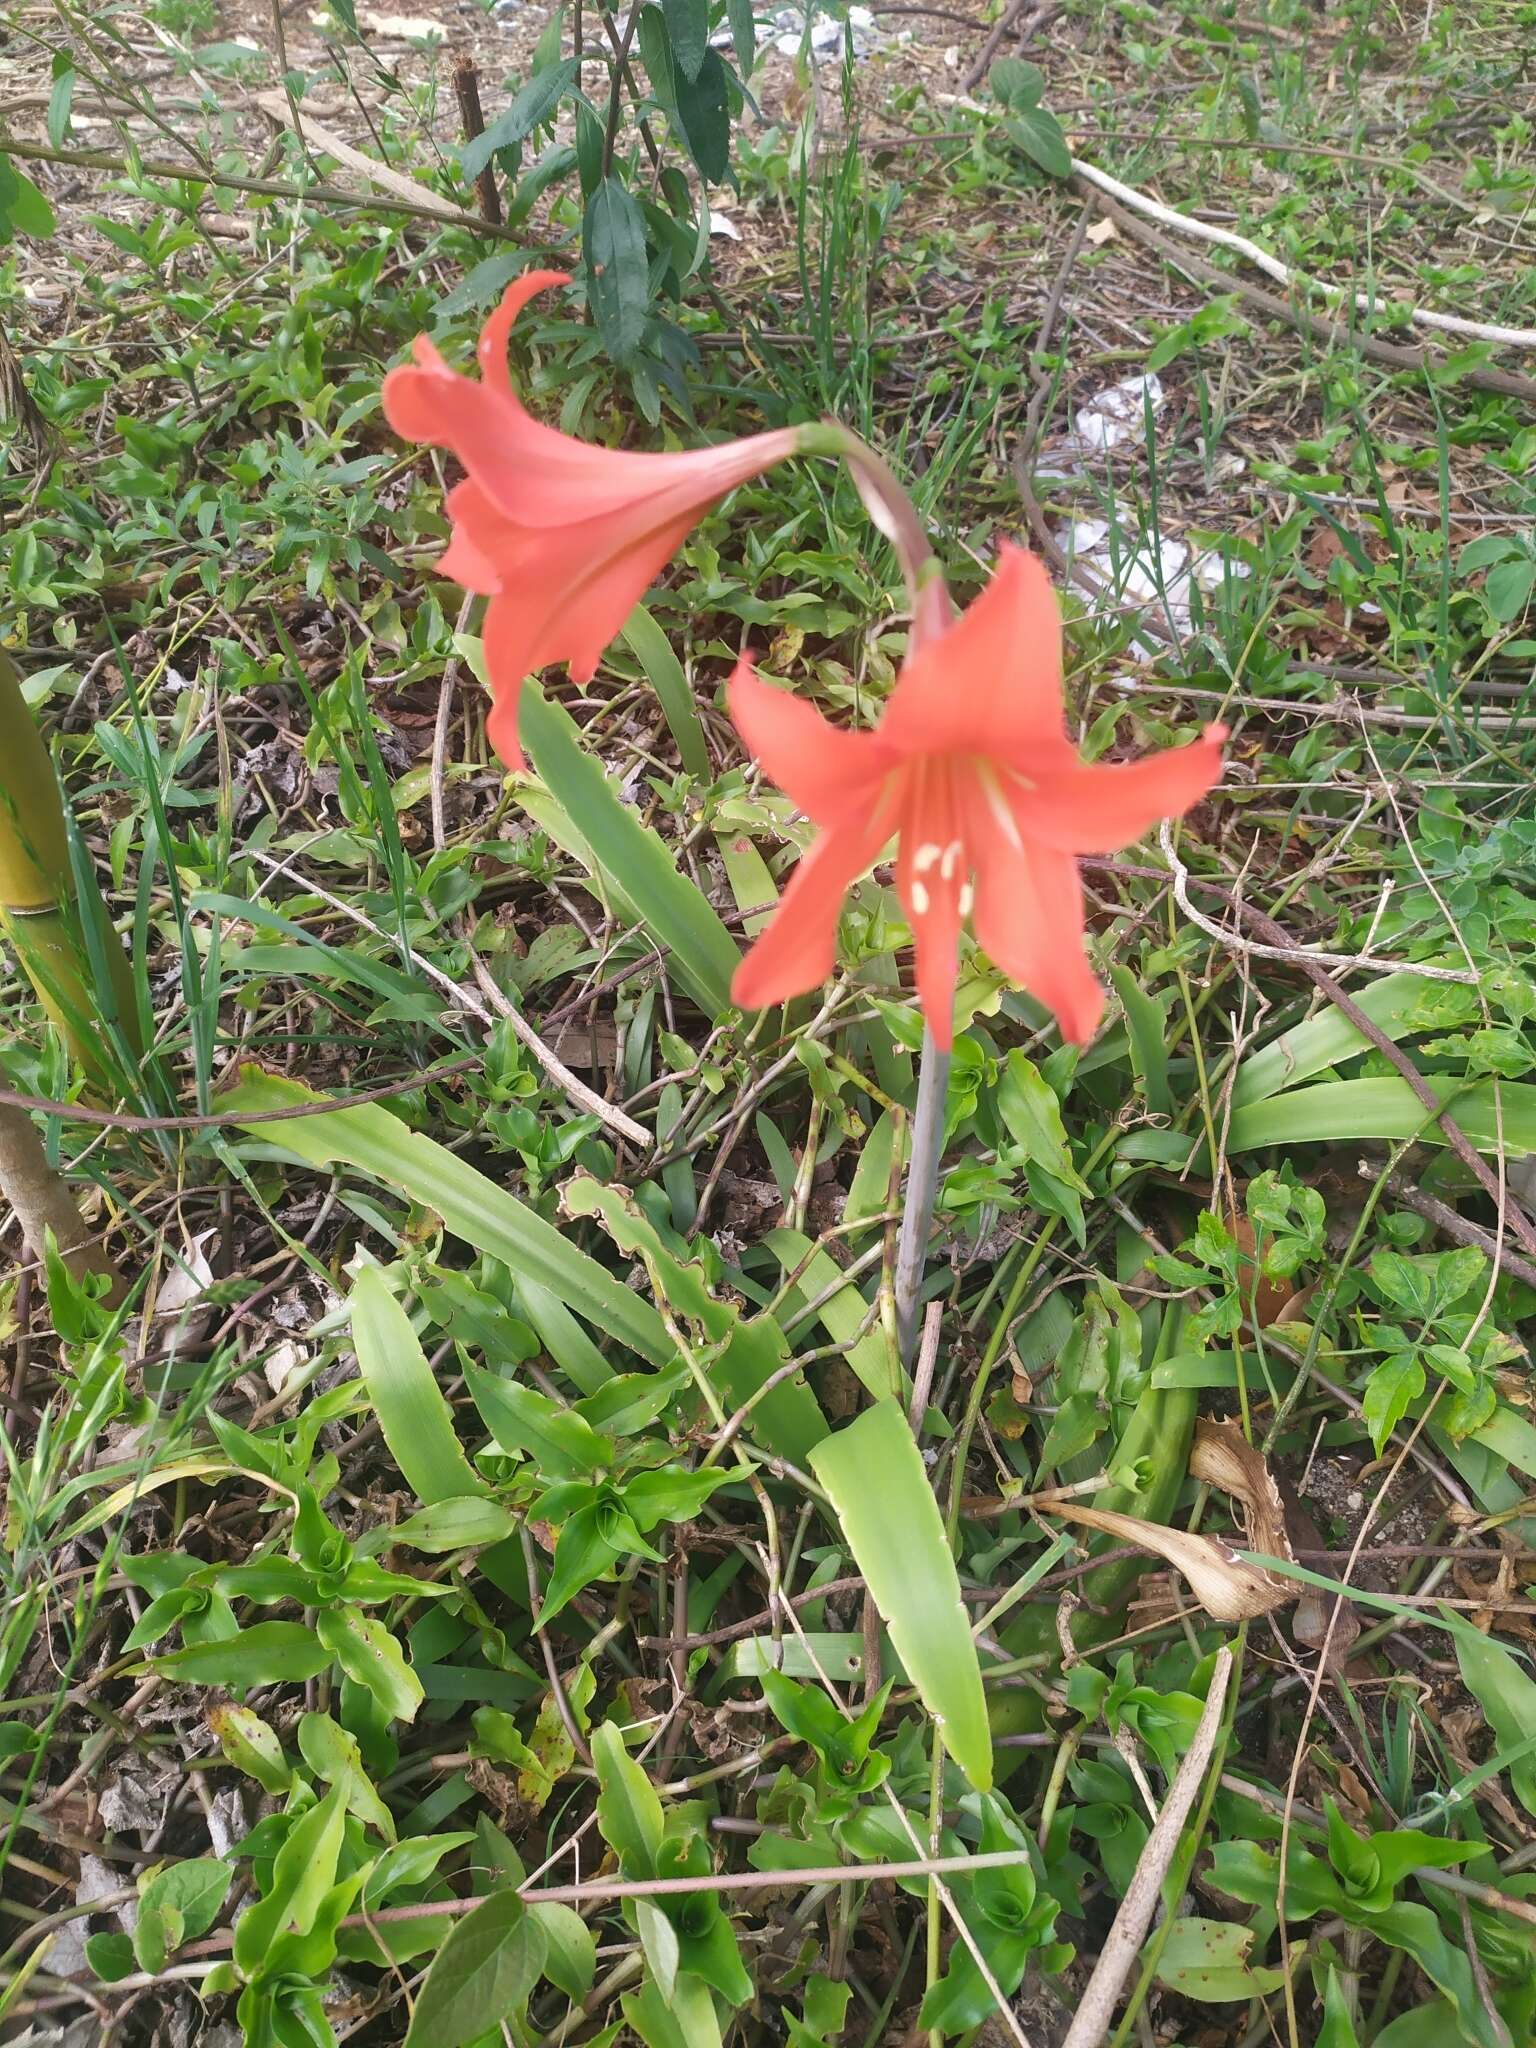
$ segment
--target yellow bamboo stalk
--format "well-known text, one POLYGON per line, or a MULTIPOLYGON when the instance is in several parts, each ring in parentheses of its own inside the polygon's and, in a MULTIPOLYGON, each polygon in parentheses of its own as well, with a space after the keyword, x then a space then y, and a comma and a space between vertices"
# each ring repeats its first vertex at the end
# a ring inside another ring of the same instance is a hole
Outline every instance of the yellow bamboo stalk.
MULTIPOLYGON (((25 701, 15 666, 0 649, 0 926, 45 1009, 56 1022, 95 1091, 114 1094, 116 1068, 103 1024, 85 919, 99 936, 96 967, 109 978, 114 1006, 130 1045, 139 1050, 131 973, 93 880, 87 895, 78 890, 71 864, 63 798, 51 761, 25 701)), ((123 1280, 84 1224, 64 1176, 50 1163, 36 1126, 23 1110, 0 1104, 0 1193, 15 1211, 32 1254, 42 1256, 50 1230, 75 1277, 97 1272, 112 1278, 114 1296, 122 1291, 123 1280)))
POLYGON ((93 883, 87 900, 80 900, 71 866, 63 800, 53 766, 25 700, 14 664, 0 649, 0 927, 48 1014, 53 1018, 95 1089, 115 1094, 116 1068, 102 1022, 102 1005, 87 938, 88 928, 100 937, 96 955, 108 978, 117 1015, 130 1042, 137 1051, 137 1014, 130 968, 93 883))

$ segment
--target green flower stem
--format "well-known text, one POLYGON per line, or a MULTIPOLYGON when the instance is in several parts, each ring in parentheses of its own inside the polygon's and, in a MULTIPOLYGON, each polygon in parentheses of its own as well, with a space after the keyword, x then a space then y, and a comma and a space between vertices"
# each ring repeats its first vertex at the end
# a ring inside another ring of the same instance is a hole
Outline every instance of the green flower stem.
POLYGON ((942 571, 921 518, 889 464, 857 435, 832 419, 803 426, 798 430, 799 453, 845 460, 871 518, 896 549, 907 585, 913 620, 913 645, 938 636, 952 620, 952 608, 942 571))
POLYGON ((895 1296, 899 1353, 903 1369, 910 1371, 918 1337, 918 1308, 925 1259, 934 1210, 942 1149, 950 1054, 939 1050, 930 1031, 925 1028, 920 1059, 917 1105, 913 1126, 912 1149, 896 1259, 895 1296))

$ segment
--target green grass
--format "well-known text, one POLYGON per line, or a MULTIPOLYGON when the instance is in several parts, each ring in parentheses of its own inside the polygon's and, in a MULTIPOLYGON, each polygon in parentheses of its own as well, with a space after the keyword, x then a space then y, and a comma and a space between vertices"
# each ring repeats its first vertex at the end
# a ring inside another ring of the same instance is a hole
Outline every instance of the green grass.
MULTIPOLYGON (((489 1944, 483 1998, 519 2040, 975 2041, 986 1995, 929 1879, 715 1890, 742 1874, 1017 1852, 945 1882, 1037 2045, 1078 2001, 1184 1753, 1222 1643, 1237 1662, 1157 1935, 1113 2020, 1115 2040, 1496 2045, 1532 2035, 1531 1492, 1529 1247, 1451 1148, 1373 1140, 1334 1083, 1400 1085, 1399 1061, 1518 1128, 1536 1064, 1536 624, 1512 598, 1536 527, 1529 403, 1472 381, 1529 354, 1441 349, 1429 376, 1370 358, 1398 300, 1531 325, 1524 8, 1108 7, 1076 0, 1031 50, 1079 156, 1384 307, 1343 343, 1317 341, 1227 296, 1121 232, 1068 253, 1083 200, 1032 167, 943 67, 877 59, 778 100, 742 150, 735 244, 674 317, 699 350, 688 399, 648 427, 576 318, 530 313, 516 371, 539 416, 595 441, 651 447, 834 412, 889 453, 968 598, 1004 533, 1032 537, 1011 468, 1028 417, 1044 529, 1117 521, 1117 590, 1067 585, 1069 696, 1085 753, 1140 753, 1223 717, 1235 730, 1223 788, 1177 835, 1197 910, 1233 933, 1240 896, 1308 948, 1478 975, 1477 985, 1342 975, 1396 1050, 1345 1038, 1291 1076, 1263 1051, 1331 1010, 1296 966, 1213 936, 1179 910, 1157 842, 1087 868, 1094 951, 1117 999, 1082 1057, 978 955, 967 958, 930 1296, 943 1332, 919 1440, 978 1637, 1002 1789, 970 1793, 865 1597, 810 1455, 889 1376, 891 1155, 916 1091, 908 939, 892 889, 868 878, 846 911, 834 998, 743 1021, 718 1001, 730 952, 807 835, 739 755, 720 687, 740 648, 849 723, 879 710, 905 647, 900 573, 841 470, 788 466, 705 520, 585 692, 554 680, 548 788, 508 786, 488 752, 457 592, 434 578, 444 477, 384 428, 377 384, 419 330, 465 363, 490 285, 449 296, 499 244, 402 216, 246 197, 247 244, 205 232, 195 189, 125 168, 59 205, 59 238, 2 252, 0 310, 42 427, 10 422, 0 612, 129 958, 149 1052, 103 1127, 8 960, 0 1086, 58 1106, 37 1122, 134 1292, 115 1314, 18 1252, 0 1292, 9 1404, 0 1665, 0 2031, 108 2022, 123 2041, 237 2018, 247 2038, 399 2042, 449 2027, 437 1946, 489 1944), (1195 1414, 1242 1428, 1311 1522, 1290 1532, 1303 1570, 1359 1585, 1358 1638, 1317 1689, 1303 1609, 1218 1624, 1140 1555, 1089 1560, 1026 1495, 1107 1475, 1116 1505, 1247 1546, 1231 1499, 1185 1473, 1195 1414), (355 1371, 352 1288, 403 1387, 458 1439, 484 1496, 418 1501, 355 1371), (314 1126, 233 1121, 224 1095, 252 1061, 339 1101, 378 1091, 367 1170, 314 1126), (1109 461, 1061 459, 1074 410, 1180 333, 1149 439, 1109 461), (1166 540, 1215 551, 1230 567, 1151 652, 1124 595, 1128 560, 1166 540), (567 1066, 657 1140, 624 1147, 498 1018, 487 980, 567 1066), (599 1895, 514 1909, 507 1889, 697 1877, 690 1905, 599 1895), (85 1856, 145 1894, 137 1938, 80 1890, 85 1856), (573 1254, 529 1271, 504 1220, 573 1254), (1272 1910, 1287 1812, 1289 1935, 1272 1910), (44 321, 22 287, 64 277, 44 321)), ((396 164, 424 168, 436 74, 351 52, 396 164)), ((128 62, 111 29, 60 17, 85 83, 128 62)), ((1466 1108, 1510 1201, 1536 1206, 1528 1165, 1466 1108)), ((236 171, 296 186, 307 173, 291 144, 236 171)), ((567 247, 574 202, 555 192, 527 232, 567 247)), ((181 132, 229 147, 192 81, 181 132)), ((165 23, 192 46, 218 33, 187 8, 165 23)))

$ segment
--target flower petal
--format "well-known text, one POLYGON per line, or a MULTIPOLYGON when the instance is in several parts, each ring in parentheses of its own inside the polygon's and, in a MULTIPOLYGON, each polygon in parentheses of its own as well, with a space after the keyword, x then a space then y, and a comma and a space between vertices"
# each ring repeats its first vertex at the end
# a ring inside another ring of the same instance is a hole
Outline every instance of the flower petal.
POLYGON ((880 736, 907 753, 957 753, 1005 758, 1028 771, 1028 764, 1066 762, 1072 753, 1064 728, 1061 671, 1061 620, 1055 593, 1041 563, 1026 551, 1005 542, 993 578, 961 618, 936 638, 925 638, 906 661, 879 728, 880 736))
POLYGON ((500 392, 517 403, 511 382, 508 352, 511 329, 523 307, 544 290, 571 283, 570 274, 551 270, 528 271, 508 285, 497 308, 487 319, 477 347, 477 355, 483 380, 487 388, 500 392))
POLYGON ((847 732, 831 724, 812 704, 788 691, 775 688, 758 677, 751 655, 741 658, 727 688, 729 711, 749 750, 768 775, 783 788, 797 808, 822 825, 831 825, 874 803, 878 785, 890 766, 890 754, 875 734, 847 732))
POLYGON ((1023 835, 1064 853, 1114 852, 1136 841, 1158 820, 1181 815, 1206 794, 1221 775, 1226 727, 1212 724, 1200 740, 1128 763, 1088 764, 1078 761, 1035 779, 1001 767, 998 774, 1023 835))
POLYGON ((979 814, 970 841, 977 870, 974 924, 977 938, 990 958, 1056 1016, 1065 1040, 1082 1045, 1090 1040, 1102 1016, 1105 996, 1084 953, 1085 923, 1082 885, 1076 862, 1070 855, 1025 842, 1015 829, 1009 831, 989 809, 984 819, 979 814))
POLYGON ((798 864, 770 922, 748 952, 733 977, 732 998, 743 1009, 756 1009, 800 995, 826 981, 834 969, 839 916, 846 891, 879 854, 884 842, 876 827, 838 827, 819 836, 798 864))

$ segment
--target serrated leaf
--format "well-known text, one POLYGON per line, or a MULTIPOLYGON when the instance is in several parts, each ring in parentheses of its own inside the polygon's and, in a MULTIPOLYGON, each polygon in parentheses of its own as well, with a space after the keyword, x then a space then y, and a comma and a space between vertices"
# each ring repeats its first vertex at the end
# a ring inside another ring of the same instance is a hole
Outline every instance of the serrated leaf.
POLYGON ((498 150, 515 146, 525 140, 541 123, 552 116, 559 103, 578 78, 581 59, 571 56, 534 73, 505 110, 478 136, 466 142, 460 150, 460 167, 466 179, 473 180, 498 150))

